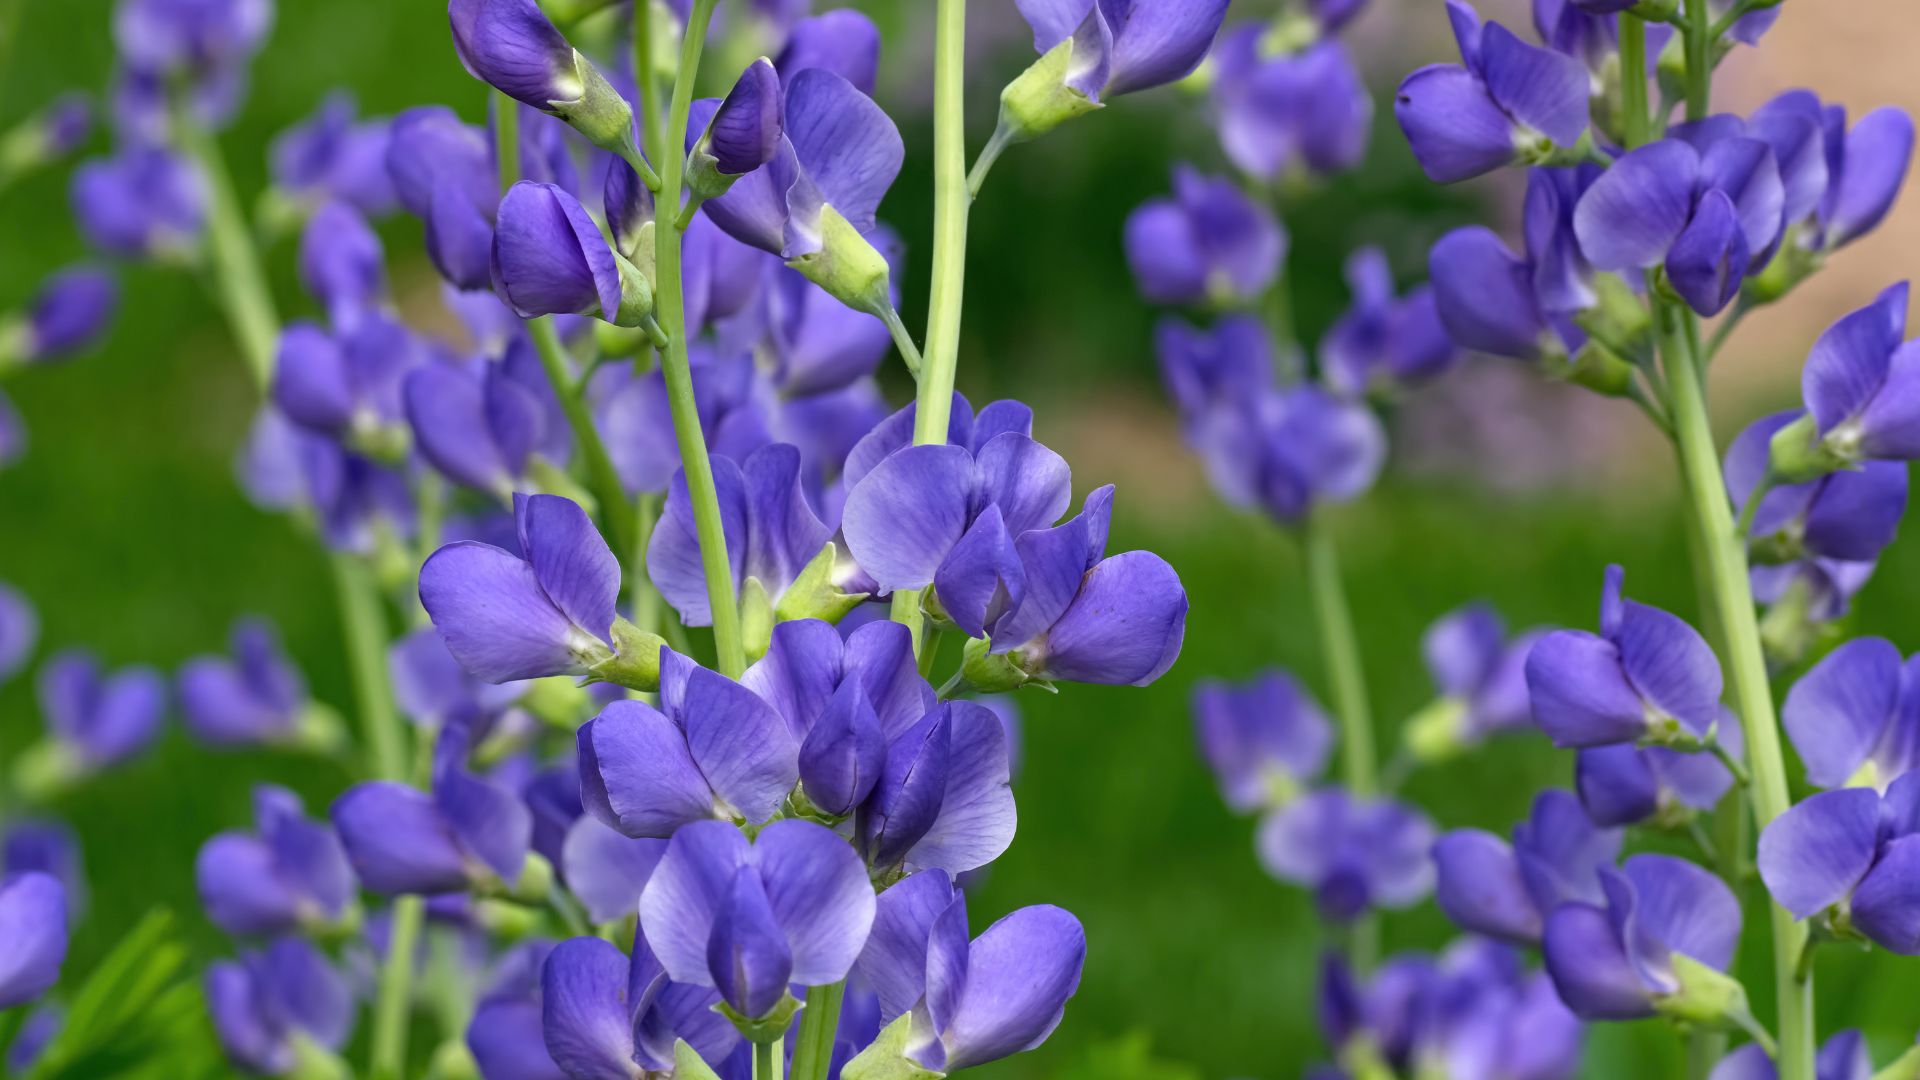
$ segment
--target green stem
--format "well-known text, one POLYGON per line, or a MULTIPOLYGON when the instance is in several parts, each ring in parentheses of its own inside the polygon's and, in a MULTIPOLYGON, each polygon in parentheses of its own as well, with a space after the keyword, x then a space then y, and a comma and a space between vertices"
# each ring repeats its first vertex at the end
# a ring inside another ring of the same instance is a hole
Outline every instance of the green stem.
POLYGON ((915 344, 896 310, 890 307, 880 317, 886 326, 905 365, 916 381, 920 378, 924 363, 922 354, 915 344))
POLYGON ((845 989, 844 981, 829 985, 809 987, 797 1037, 790 1073, 791 1080, 825 1080, 830 1065, 845 989))
POLYGON ((1708 9, 1708 0, 1685 0, 1684 42, 1686 65, 1686 104, 1688 120, 1695 121, 1706 118, 1709 111, 1709 93, 1711 81, 1710 58, 1711 45, 1714 38, 1711 13, 1708 9))
MULTIPOLYGON (((1746 553, 1731 513, 1706 404, 1702 362, 1686 324, 1693 316, 1655 294, 1655 316, 1661 332, 1673 420, 1691 516, 1699 532, 1715 611, 1724 639, 1736 710, 1743 720, 1751 782, 1747 790, 1757 827, 1763 828, 1791 805, 1783 752, 1750 586, 1746 553)), ((1781 1080, 1814 1080, 1813 982, 1796 979, 1795 964, 1808 932, 1784 907, 1770 906, 1781 1052, 1778 1063, 1781 1080)))
MULTIPOLYGON (((720 672, 735 679, 745 671, 745 654, 738 610, 713 473, 696 405, 689 362, 682 286, 681 233, 673 228, 656 228, 656 315, 669 340, 661 359, 677 441, 690 498, 707 587, 720 672)), ((664 146, 669 149, 684 145, 696 75, 715 0, 695 0, 682 39, 664 146)), ((665 151, 660 162, 662 214, 676 213, 681 205, 684 155, 665 151)))
MULTIPOLYGON (((1308 582, 1334 707, 1341 729, 1343 780, 1353 797, 1371 798, 1379 788, 1375 743, 1361 657, 1339 563, 1337 547, 1322 513, 1308 517, 1303 533, 1308 582)), ((1379 925, 1377 915, 1369 913, 1352 926, 1348 954, 1355 968, 1363 972, 1370 969, 1379 951, 1379 925)))
POLYGON ((643 151, 651 160, 658 161, 661 156, 663 135, 657 100, 658 89, 653 63, 653 38, 652 0, 633 0, 633 56, 637 95, 636 109, 640 115, 643 151))
POLYGON ((778 1041, 754 1043, 752 1076, 754 1080, 781 1080, 779 1045, 778 1041))
POLYGON ((1620 60, 1622 80, 1622 103, 1626 149, 1632 149, 1648 142, 1648 89, 1646 75, 1646 55, 1645 24, 1642 19, 1629 13, 1622 13, 1619 20, 1620 60))
POLYGON ((379 779, 402 780, 406 777, 406 752, 400 720, 394 707, 386 656, 390 636, 377 582, 363 559, 348 552, 333 552, 331 561, 357 707, 361 717, 370 773, 379 779))
POLYGON ((176 104, 173 122, 184 151, 196 162, 204 178, 208 200, 206 230, 209 253, 220 302, 237 337, 257 389, 264 393, 272 378, 279 323, 266 278, 225 162, 212 135, 191 119, 185 106, 176 104))
POLYGON ((370 1074, 372 1080, 400 1080, 406 1074, 408 1031, 416 943, 424 920, 424 901, 419 895, 406 895, 395 898, 391 904, 388 948, 379 973, 371 1048, 372 1056, 370 1074))
MULTIPOLYGON (((963 298, 968 219, 971 198, 965 158, 964 103, 964 44, 967 0, 937 0, 934 72, 934 216, 931 284, 925 348, 918 375, 914 437, 915 445, 946 442, 957 363, 963 298)), ((912 629, 917 648, 921 639, 920 590, 895 591, 890 617, 912 629)))
POLYGON ((632 551, 634 542, 635 515, 612 461, 570 368, 564 347, 550 317, 538 317, 526 323, 547 378, 586 461, 588 487, 598 504, 599 514, 615 550, 632 551))
POLYGON ((498 185, 503 195, 522 177, 518 131, 519 123, 518 101, 497 91, 493 94, 494 106, 495 152, 498 185))
POLYGON ((1004 123, 999 125, 977 158, 966 179, 969 200, 977 198, 989 172, 1002 154, 1013 142, 1012 131, 1004 123))

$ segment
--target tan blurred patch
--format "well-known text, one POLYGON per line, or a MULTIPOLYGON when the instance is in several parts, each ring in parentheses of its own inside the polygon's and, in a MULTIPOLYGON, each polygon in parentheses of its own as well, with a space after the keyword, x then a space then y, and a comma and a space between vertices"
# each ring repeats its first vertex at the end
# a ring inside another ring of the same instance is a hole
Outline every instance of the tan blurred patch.
POLYGON ((1149 493, 1154 514, 1164 528, 1178 532, 1181 521, 1216 503, 1197 456, 1185 446, 1169 405, 1162 398, 1118 384, 1103 383, 1086 394, 1077 396, 1070 408, 1064 401, 1037 411, 1036 436, 1074 465, 1076 495, 1110 482, 1123 491, 1149 493))

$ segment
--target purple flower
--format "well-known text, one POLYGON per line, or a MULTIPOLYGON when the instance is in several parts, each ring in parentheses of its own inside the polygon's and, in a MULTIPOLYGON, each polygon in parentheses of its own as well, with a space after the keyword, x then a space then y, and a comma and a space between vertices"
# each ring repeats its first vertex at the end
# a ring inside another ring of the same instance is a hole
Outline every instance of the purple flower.
POLYGON ((1239 687, 1212 681, 1199 683, 1192 696, 1192 710, 1202 753, 1214 772, 1228 806, 1237 811, 1247 812, 1284 806, 1322 773, 1333 747, 1333 733, 1328 718, 1308 692, 1284 671, 1270 670, 1239 687))
POLYGON ((309 117, 282 131, 269 145, 269 170, 276 188, 282 193, 316 205, 332 200, 344 201, 368 216, 384 216, 396 206, 394 184, 387 167, 391 125, 385 119, 356 122, 353 98, 343 90, 329 94, 309 117))
POLYGON ((1560 747, 1588 747, 1646 740, 1687 741, 1709 739, 1720 716, 1721 672, 1713 652, 1696 630, 1671 613, 1621 598, 1622 569, 1614 565, 1607 570, 1600 611, 1600 635, 1567 629, 1542 636, 1529 653, 1525 673, 1535 720, 1560 747))
POLYGON ((454 483, 503 499, 510 498, 517 488, 524 488, 537 458, 551 440, 549 412, 538 393, 516 377, 507 363, 480 360, 469 364, 426 363, 406 373, 401 395, 414 442, 427 461, 454 483))
POLYGON ((1920 873, 1920 777, 1908 775, 1895 780, 1882 795, 1869 788, 1847 788, 1813 794, 1774 819, 1761 833, 1756 864, 1774 899, 1800 919, 1818 916, 1837 929, 1855 931, 1892 952, 1908 955, 1920 953, 1920 910, 1915 885, 1920 873))
POLYGON ((1476 12, 1463 0, 1448 0, 1448 13, 1464 65, 1435 64, 1418 69, 1403 80, 1396 93, 1395 115, 1423 169, 1434 182, 1449 183, 1474 177, 1518 161, 1541 161, 1557 150, 1570 150, 1588 133, 1589 77, 1581 63, 1568 56, 1525 43, 1497 22, 1483 27, 1476 12))
MULTIPOLYGON (((634 377, 623 373, 607 379, 614 385, 599 396, 597 421, 624 486, 633 493, 666 494, 681 466, 664 377, 657 371, 634 377)), ((752 355, 712 356, 696 346, 691 370, 695 401, 710 454, 739 462, 772 441, 772 421, 752 355)))
POLYGON ((723 100, 704 102, 701 111, 709 115, 688 154, 688 188, 704 199, 724 193, 738 177, 766 165, 779 152, 784 136, 784 99, 781 82, 772 62, 763 57, 748 65, 723 100))
POLYGON ((486 544, 466 540, 443 546, 428 559, 420 571, 420 599, 453 656, 477 678, 496 683, 561 674, 579 675, 612 656, 612 629, 620 583, 619 564, 583 510, 566 498, 548 495, 515 495, 515 514, 523 556, 486 544))
POLYGON ((213 746, 237 746, 283 742, 297 738, 311 704, 304 679, 284 651, 274 627, 262 619, 244 619, 234 625, 231 640, 232 658, 204 656, 189 660, 178 673, 178 692, 183 716, 190 733, 213 746))
POLYGON ((1016 119, 1015 131, 1024 136, 1036 135, 1067 119, 1103 105, 1107 98, 1176 82, 1192 72, 1207 54, 1226 14, 1227 0, 1020 0, 1017 6, 1033 30, 1034 48, 1042 58, 1003 95, 1002 126, 1016 119), (1050 110, 1040 116, 1019 107, 1037 92, 1057 100, 1041 100, 1050 110))
POLYGON ((36 999, 58 980, 68 946, 68 915, 65 889, 57 878, 47 873, 31 871, 8 876, 0 882, 0 939, 6 942, 5 950, 0 950, 0 1009, 21 1005, 36 999))
POLYGON ((761 300, 765 310, 767 341, 776 364, 770 378, 779 391, 790 399, 840 390, 876 372, 892 345, 885 323, 871 314, 849 308, 798 273, 785 267, 767 266, 761 300))
POLYGON ((1429 256, 1430 277, 1439 320, 1458 348, 1526 360, 1566 357, 1586 340, 1578 328, 1544 308, 1535 278, 1544 264, 1517 257, 1496 234, 1482 226, 1467 226, 1450 232, 1434 245, 1429 256))
POLYGON ((776 709, 748 688, 664 648, 660 653, 660 708, 633 700, 613 701, 577 732, 582 800, 588 812, 626 836, 667 838, 686 823, 722 818, 762 824, 777 812, 798 780, 799 736, 776 709))
POLYGON ((356 882, 344 848, 329 825, 305 817, 299 796, 283 788, 261 784, 254 789, 255 833, 222 832, 201 847, 194 866, 198 890, 210 920, 231 935, 272 935, 318 929, 342 922, 355 898, 356 882))
POLYGON ((1183 164, 1173 171, 1174 197, 1147 201, 1129 216, 1125 232, 1126 257, 1142 294, 1152 302, 1168 304, 1248 304, 1260 298, 1276 278, 1287 247, 1286 233, 1270 211, 1247 197, 1235 184, 1225 178, 1205 176, 1183 164))
POLYGON ((73 649, 54 656, 41 667, 38 686, 40 705, 51 736, 69 768, 82 774, 120 763, 145 750, 158 735, 166 704, 166 680, 157 672, 147 667, 128 667, 107 675, 95 657, 83 650, 73 649))
POLYGON ((1584 256, 1599 270, 1620 272, 1664 266, 1667 280, 1696 312, 1716 315, 1737 293, 1749 266, 1763 266, 1781 235, 1786 192, 1771 147, 1764 141, 1735 134, 1720 136, 1711 124, 1707 124, 1626 153, 1592 183, 1574 211, 1574 224, 1584 256))
MULTIPOLYGON (((1892 541, 1908 499, 1907 466, 1901 461, 1873 460, 1800 483, 1770 485, 1753 514, 1748 533, 1755 564, 1774 565, 1808 558, 1870 563, 1892 541)), ((1799 422, 1784 440, 1808 427, 1802 411, 1792 410, 1768 415, 1747 426, 1729 447, 1724 465, 1725 483, 1737 511, 1744 514, 1747 503, 1769 471, 1770 444, 1780 432, 1799 422)))
MULTIPOLYGON (((616 946, 598 938, 575 938, 555 944, 540 970, 536 1015, 547 1054, 563 1076, 612 1080, 631 1077, 637 1065, 644 1073, 673 1070, 676 1058, 675 1039, 683 1040, 703 1061, 715 1063, 726 1077, 745 1075, 746 1046, 733 1024, 714 1010, 721 997, 710 987, 671 980, 642 931, 636 934, 631 960, 616 946)), ((514 1016, 498 1009, 504 995, 492 995, 482 1005, 468 1039, 474 1043, 479 1016, 514 1016)), ((489 1033, 488 1043, 506 1031, 489 1033)))
POLYGON ((1885 791, 1892 783, 1920 765, 1920 671, 1920 665, 1903 661, 1899 651, 1885 638, 1871 637, 1852 640, 1840 645, 1800 677, 1789 690, 1781 709, 1781 721, 1806 767, 1808 781, 1820 788, 1838 788, 1858 785, 1885 791))
MULTIPOLYGON (((1665 823, 1685 820, 1691 812, 1712 810, 1731 787, 1735 779, 1722 762, 1708 754, 1682 752, 1667 748, 1616 744, 1581 749, 1576 757, 1575 786, 1590 818, 1602 826, 1628 826, 1650 821, 1665 823)), ((1737 760, 1744 752, 1741 729, 1731 713, 1723 712, 1715 735, 1737 760)))
POLYGON ((1368 246, 1353 253, 1346 263, 1346 276, 1353 302, 1346 313, 1330 328, 1319 344, 1320 369, 1329 384, 1347 395, 1362 395, 1381 389, 1409 386, 1443 373, 1458 356, 1440 316, 1432 287, 1419 286, 1396 298, 1391 271, 1382 251, 1368 246))
POLYGON ((1570 902, 1560 905, 1547 919, 1542 947, 1546 965, 1561 998, 1576 1015, 1589 1020, 1623 1020, 1653 1015, 1663 1006, 1686 1008, 1692 991, 1727 968, 1740 935, 1741 906, 1724 882, 1699 866, 1671 856, 1646 854, 1629 857, 1618 871, 1606 867, 1600 872, 1605 903, 1570 902))
POLYGON ((786 43, 773 62, 784 88, 798 72, 812 68, 826 69, 839 75, 865 94, 871 96, 875 88, 881 40, 878 29, 864 13, 850 9, 835 9, 794 22, 786 35, 786 43))
POLYGON ((874 889, 854 851, 832 831, 811 822, 789 819, 771 824, 750 841, 730 823, 711 821, 688 824, 673 835, 640 900, 641 927, 670 980, 717 989, 732 1011, 748 1021, 765 1017, 788 996, 788 985, 824 986, 844 979, 866 943, 875 912, 874 889))
MULTIPOLYGON (((543 1006, 542 979, 543 968, 557 947, 551 940, 536 938, 517 943, 493 964, 484 990, 479 994, 465 1032, 466 1044, 484 1080, 566 1080, 567 1075, 547 1052, 542 1019, 543 1006)), ((618 956, 618 947, 599 941, 618 956)))
POLYGON ((206 972, 204 990, 215 1032, 228 1059, 245 1070, 268 1075, 286 1074, 297 1063, 296 1041, 304 1040, 332 1051, 343 1047, 352 1031, 355 1013, 351 985, 315 946, 296 936, 276 938, 263 952, 245 953, 237 960, 214 963, 206 972))
MULTIPOLYGON (((887 731, 884 765, 854 816, 854 845, 880 880, 931 868, 958 874, 986 865, 1005 851, 1014 836, 1017 815, 1010 787, 1010 760, 1006 730, 998 716, 986 707, 966 700, 937 704, 898 735, 887 731)), ((831 702, 825 724, 836 724, 831 702)))
POLYGON ((1231 407, 1229 422, 1242 430, 1216 444, 1215 453, 1241 445, 1251 446, 1251 457, 1238 463, 1215 461, 1212 471, 1217 485, 1232 503, 1256 506, 1286 525, 1300 522, 1315 505, 1349 502, 1372 488, 1386 457, 1385 433, 1373 411, 1359 402, 1342 399, 1315 386, 1301 385, 1272 391, 1231 407))
POLYGON ((163 72, 186 70, 196 73, 246 62, 259 49, 271 25, 274 11, 270 0, 120 0, 113 16, 113 38, 124 61, 144 70, 163 72))
POLYGON ((1820 249, 1832 251, 1875 229, 1889 212, 1903 185, 1913 151, 1915 137, 1913 120, 1904 110, 1893 107, 1876 108, 1848 129, 1843 108, 1830 105, 1821 111, 1827 162, 1828 184, 1817 210, 1820 249))
MULTIPOLYGON (((826 547, 833 534, 810 506, 801 484, 800 451, 787 444, 773 444, 760 447, 739 463, 717 455, 712 460, 728 557, 732 567, 735 592, 745 606, 762 602, 775 615, 793 617, 783 603, 791 586, 826 547)), ((649 579, 688 626, 711 625, 712 617, 691 502, 683 472, 676 472, 646 554, 649 579)))
POLYGON ((532 108, 561 117, 595 145, 614 152, 633 151, 631 107, 591 62, 574 49, 533 0, 449 0, 448 12, 456 53, 468 73, 532 108))
POLYGON ((499 221, 493 237, 493 264, 496 291, 525 319, 545 314, 592 314, 606 321, 635 324, 641 312, 623 317, 623 278, 629 279, 597 226, 575 198, 556 185, 522 181, 513 185, 499 206, 499 221))
POLYGON ((75 172, 70 190, 73 214, 90 245, 105 253, 133 259, 183 259, 197 249, 205 214, 206 196, 200 174, 182 158, 158 147, 135 147, 110 158, 88 161, 75 172))
POLYGON ((0 877, 11 877, 30 872, 50 874, 60 882, 65 891, 70 923, 77 922, 86 904, 87 887, 78 836, 68 825, 53 819, 39 820, 17 818, 0 833, 0 877))
POLYGON ((390 449, 402 416, 400 389, 405 372, 423 359, 423 349, 405 325, 384 316, 369 316, 348 332, 335 336, 310 323, 293 323, 282 330, 277 347, 271 393, 275 405, 288 419, 314 432, 350 439, 372 450, 390 449))
POLYGON ((513 886, 520 881, 529 851, 532 823, 529 810, 518 795, 472 774, 465 765, 470 733, 456 724, 443 730, 435 746, 431 794, 390 780, 355 784, 334 803, 330 816, 356 876, 366 889, 383 894, 456 892, 479 886, 513 886))
POLYGON ((1528 820, 1514 826, 1511 845, 1490 833, 1475 829, 1459 829, 1444 834, 1433 847, 1436 903, 1460 929, 1519 944, 1539 944, 1546 920, 1563 902, 1604 903, 1599 871, 1614 866, 1625 838, 1621 829, 1600 827, 1590 820, 1580 801, 1564 790, 1550 789, 1536 797, 1528 820))
POLYGON ((1264 868, 1275 878, 1310 890, 1324 918, 1344 924, 1375 908, 1406 908, 1428 895, 1435 879, 1429 853, 1434 841, 1434 826, 1414 808, 1392 799, 1359 799, 1338 788, 1325 788, 1304 796, 1268 814, 1259 825, 1256 851, 1264 868))
MULTIPOLYGON (((63 359, 92 348, 106 332, 118 303, 118 286, 113 276, 101 270, 88 267, 73 267, 54 274, 44 282, 29 305, 17 342, 0 341, 0 347, 25 362, 45 362, 63 359)), ((0 352, 0 367, 8 358, 0 352)))
POLYGON ((1213 94, 1218 132, 1224 152, 1241 171, 1270 184, 1295 176, 1328 176, 1356 167, 1365 153, 1372 128, 1373 102, 1346 49, 1336 40, 1324 40, 1301 52, 1269 55, 1262 42, 1269 28, 1262 24, 1247 24, 1222 35, 1213 55, 1216 71, 1213 94))
POLYGON ((443 279, 464 290, 492 289, 493 222, 500 199, 489 140, 484 130, 463 123, 451 110, 439 105, 408 110, 394 117, 386 159, 387 169, 400 205, 424 223, 427 252, 443 279))
POLYGON ((1821 559, 1806 559, 1775 566, 1753 565, 1750 572, 1751 585, 1756 600, 1767 605, 1805 604, 1804 618, 1813 622, 1831 621, 1846 614, 1853 596, 1870 578, 1877 565, 1875 561, 1852 561, 1821 559))
POLYGON ((1050 904, 1018 908, 970 941, 965 895, 942 870, 928 870, 903 879, 881 895, 859 967, 879 996, 881 1022, 887 1028, 861 1058, 883 1067, 890 1058, 944 1075, 1039 1047, 1060 1023, 1067 1002, 1078 989, 1086 952, 1085 933, 1076 917, 1050 904))
POLYGON ((1525 664, 1540 632, 1527 632, 1508 638, 1503 620, 1489 604, 1475 601, 1435 621, 1422 637, 1422 657, 1441 699, 1439 710, 1425 715, 1436 715, 1446 742, 1473 745, 1491 734, 1526 726, 1533 720, 1525 679, 1525 664))
POLYGON ((577 817, 566 831, 560 862, 556 864, 569 890, 580 902, 595 925, 618 920, 636 911, 640 896, 666 848, 666 840, 659 838, 628 838, 589 814, 577 817))
POLYGON ((39 636, 39 621, 34 609, 23 593, 4 582, 0 582, 0 686, 23 668, 34 648, 39 636))
POLYGON ((1843 465, 1875 460, 1908 461, 1920 456, 1920 344, 1903 343, 1909 287, 1903 281, 1885 290, 1870 305, 1841 318, 1815 341, 1802 374, 1802 391, 1814 428, 1809 441, 1818 441, 1813 450, 1843 465))
POLYGON ((308 221, 301 238, 299 266, 303 284, 327 311, 329 323, 339 333, 354 331, 370 313, 376 313, 386 298, 386 280, 381 243, 358 209, 345 202, 333 201, 321 205, 308 221))
POLYGON ((41 108, 8 135, 9 174, 17 176, 37 167, 60 160, 75 151, 87 140, 93 125, 93 107, 89 97, 85 92, 71 91, 60 95, 41 108))

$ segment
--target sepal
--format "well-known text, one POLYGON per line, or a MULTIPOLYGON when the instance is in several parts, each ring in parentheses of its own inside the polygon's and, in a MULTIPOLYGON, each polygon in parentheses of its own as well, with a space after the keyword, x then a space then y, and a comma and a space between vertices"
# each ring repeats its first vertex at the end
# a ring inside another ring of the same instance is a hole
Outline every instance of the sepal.
POLYGON ((609 683, 644 692, 656 691, 659 685, 660 651, 668 643, 659 635, 642 629, 624 617, 617 617, 612 627, 612 635, 615 651, 612 655, 588 667, 588 680, 609 683))
POLYGON ((1553 377, 1607 396, 1626 397, 1632 390, 1634 368, 1630 363, 1596 340, 1591 339, 1561 366, 1549 368, 1549 374, 1553 377))
POLYGON ((1067 121, 1104 107, 1066 83, 1072 66, 1074 38, 1070 35, 1057 44, 1005 87, 1001 96, 1000 126, 1010 141, 1026 141, 1049 131, 1067 121))
MULTIPOLYGON (((283 1074, 289 1080, 352 1080, 354 1072, 344 1059, 298 1030, 294 1030, 288 1040, 293 1053, 293 1064, 291 1070, 283 1074)), ((457 1076, 461 1074, 440 1073, 441 1076, 457 1076)))
POLYGON ((789 260, 788 265, 850 308, 883 318, 892 311, 890 268, 884 256, 830 204, 822 204, 820 212, 820 247, 818 251, 789 260))
POLYGON ((844 1066, 841 1075, 843 1080, 939 1080, 947 1074, 923 1068, 906 1056, 912 1025, 912 1012, 901 1015, 883 1029, 874 1041, 844 1066))
POLYGON ((1466 702, 1455 696, 1442 696, 1434 700, 1414 714, 1406 723, 1404 741, 1406 748, 1418 762, 1429 765, 1444 763, 1460 756, 1467 747, 1465 736, 1468 707, 1466 702))
POLYGON ((632 136, 633 117, 630 105, 587 58, 575 49, 574 62, 582 87, 581 97, 570 101, 548 101, 549 108, 595 146, 621 156, 637 155, 632 136))
POLYGON ((773 612, 775 622, 783 622, 804 619, 817 619, 835 624, 867 598, 869 593, 846 593, 832 580, 841 555, 836 544, 830 540, 815 557, 806 565, 781 597, 773 612))
POLYGON ((754 662, 764 656, 770 647, 775 615, 772 603, 764 584, 759 578, 750 576, 744 582, 739 601, 743 642, 748 662, 754 662))
POLYGON ((674 1048, 674 1080, 721 1080, 718 1075, 684 1039, 677 1039, 674 1048))
POLYGON ((1831 439, 1818 439, 1817 422, 1811 413, 1805 413, 1796 420, 1775 432, 1769 443, 1768 472, 1776 484, 1794 484, 1816 479, 1854 464, 1853 460, 1832 445, 1831 439))
POLYGON ((652 318, 655 308, 655 299, 652 284, 647 274, 621 254, 615 251, 614 256, 619 271, 621 286, 621 299, 614 323, 621 327, 641 327, 652 318))
POLYGON ((803 1008, 803 1002, 789 991, 783 994, 782 998, 766 1015, 756 1018, 743 1017, 723 1000, 715 1003, 712 1007, 714 1011, 728 1018, 748 1041, 761 1044, 774 1042, 782 1038, 790 1027, 793 1016, 803 1008))
POLYGON ((1662 1015, 1679 1022, 1717 1027, 1731 1024, 1748 1028, 1752 1023, 1747 996, 1743 985, 1731 976, 1678 952, 1672 954, 1671 965, 1679 986, 1675 992, 1658 996, 1654 1003, 1656 1010, 1662 1015))
POLYGON ((968 639, 964 648, 961 676, 966 688, 980 693, 996 693, 1015 690, 1033 680, 1019 665, 1013 653, 991 654, 991 639, 968 639))

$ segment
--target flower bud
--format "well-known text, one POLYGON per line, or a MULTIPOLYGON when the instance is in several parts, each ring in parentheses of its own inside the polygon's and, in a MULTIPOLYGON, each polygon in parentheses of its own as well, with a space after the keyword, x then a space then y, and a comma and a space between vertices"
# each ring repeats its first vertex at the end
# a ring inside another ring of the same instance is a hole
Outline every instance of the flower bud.
POLYGON ((945 798, 950 760, 950 732, 949 709, 942 705, 929 713, 888 745, 884 771, 856 818, 856 845, 873 868, 891 868, 900 862, 908 852, 933 826, 945 798))
POLYGON ((738 177, 758 168, 774 158, 784 134, 784 100, 778 76, 770 60, 762 57, 750 64, 718 107, 689 154, 685 174, 688 190, 701 201, 726 194, 738 177))

